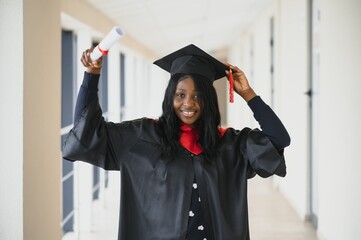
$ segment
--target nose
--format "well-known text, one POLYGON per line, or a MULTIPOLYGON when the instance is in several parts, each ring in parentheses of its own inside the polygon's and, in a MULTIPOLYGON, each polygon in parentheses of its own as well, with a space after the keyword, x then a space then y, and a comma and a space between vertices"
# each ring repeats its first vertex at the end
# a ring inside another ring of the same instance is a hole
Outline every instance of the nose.
POLYGON ((193 97, 189 96, 185 97, 184 100, 183 105, 188 106, 194 106, 195 102, 195 99, 193 97))

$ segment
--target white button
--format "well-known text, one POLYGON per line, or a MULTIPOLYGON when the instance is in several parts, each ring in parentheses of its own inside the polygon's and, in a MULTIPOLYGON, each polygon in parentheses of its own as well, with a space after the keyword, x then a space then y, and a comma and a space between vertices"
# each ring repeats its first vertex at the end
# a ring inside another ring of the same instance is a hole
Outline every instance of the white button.
POLYGON ((201 202, 200 196, 198 199, 199 202, 201 202))
POLYGON ((196 189, 197 189, 197 183, 193 183, 193 188, 196 189))
POLYGON ((202 226, 201 224, 198 228, 198 230, 202 230, 200 231, 204 230, 203 224, 202 226))
POLYGON ((191 217, 195 216, 194 215, 194 214, 191 210, 189 213, 190 218, 191 217))

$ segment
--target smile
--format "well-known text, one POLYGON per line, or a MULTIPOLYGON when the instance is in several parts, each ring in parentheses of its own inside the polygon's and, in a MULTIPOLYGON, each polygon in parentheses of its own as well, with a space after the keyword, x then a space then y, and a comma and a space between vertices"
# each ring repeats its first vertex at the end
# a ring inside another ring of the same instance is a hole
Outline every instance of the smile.
POLYGON ((192 117, 195 113, 195 111, 190 110, 192 111, 186 110, 181 110, 182 114, 186 117, 192 117))

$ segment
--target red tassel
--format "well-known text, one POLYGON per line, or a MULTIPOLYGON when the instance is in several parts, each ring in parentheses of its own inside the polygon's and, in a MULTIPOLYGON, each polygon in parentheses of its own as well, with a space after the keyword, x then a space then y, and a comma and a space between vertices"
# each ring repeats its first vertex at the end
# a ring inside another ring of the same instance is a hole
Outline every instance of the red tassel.
POLYGON ((232 71, 230 68, 229 73, 229 102, 232 103, 234 102, 234 83, 232 71))

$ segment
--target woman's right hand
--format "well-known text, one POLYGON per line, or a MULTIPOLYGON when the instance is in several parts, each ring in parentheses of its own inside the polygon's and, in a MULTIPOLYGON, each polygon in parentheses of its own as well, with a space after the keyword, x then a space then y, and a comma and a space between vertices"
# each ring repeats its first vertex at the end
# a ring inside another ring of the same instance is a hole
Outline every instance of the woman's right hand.
POLYGON ((98 60, 92 61, 90 57, 90 53, 92 52, 93 48, 85 50, 82 54, 81 61, 84 67, 87 67, 86 72, 94 74, 100 74, 102 65, 103 57, 100 57, 98 60))

